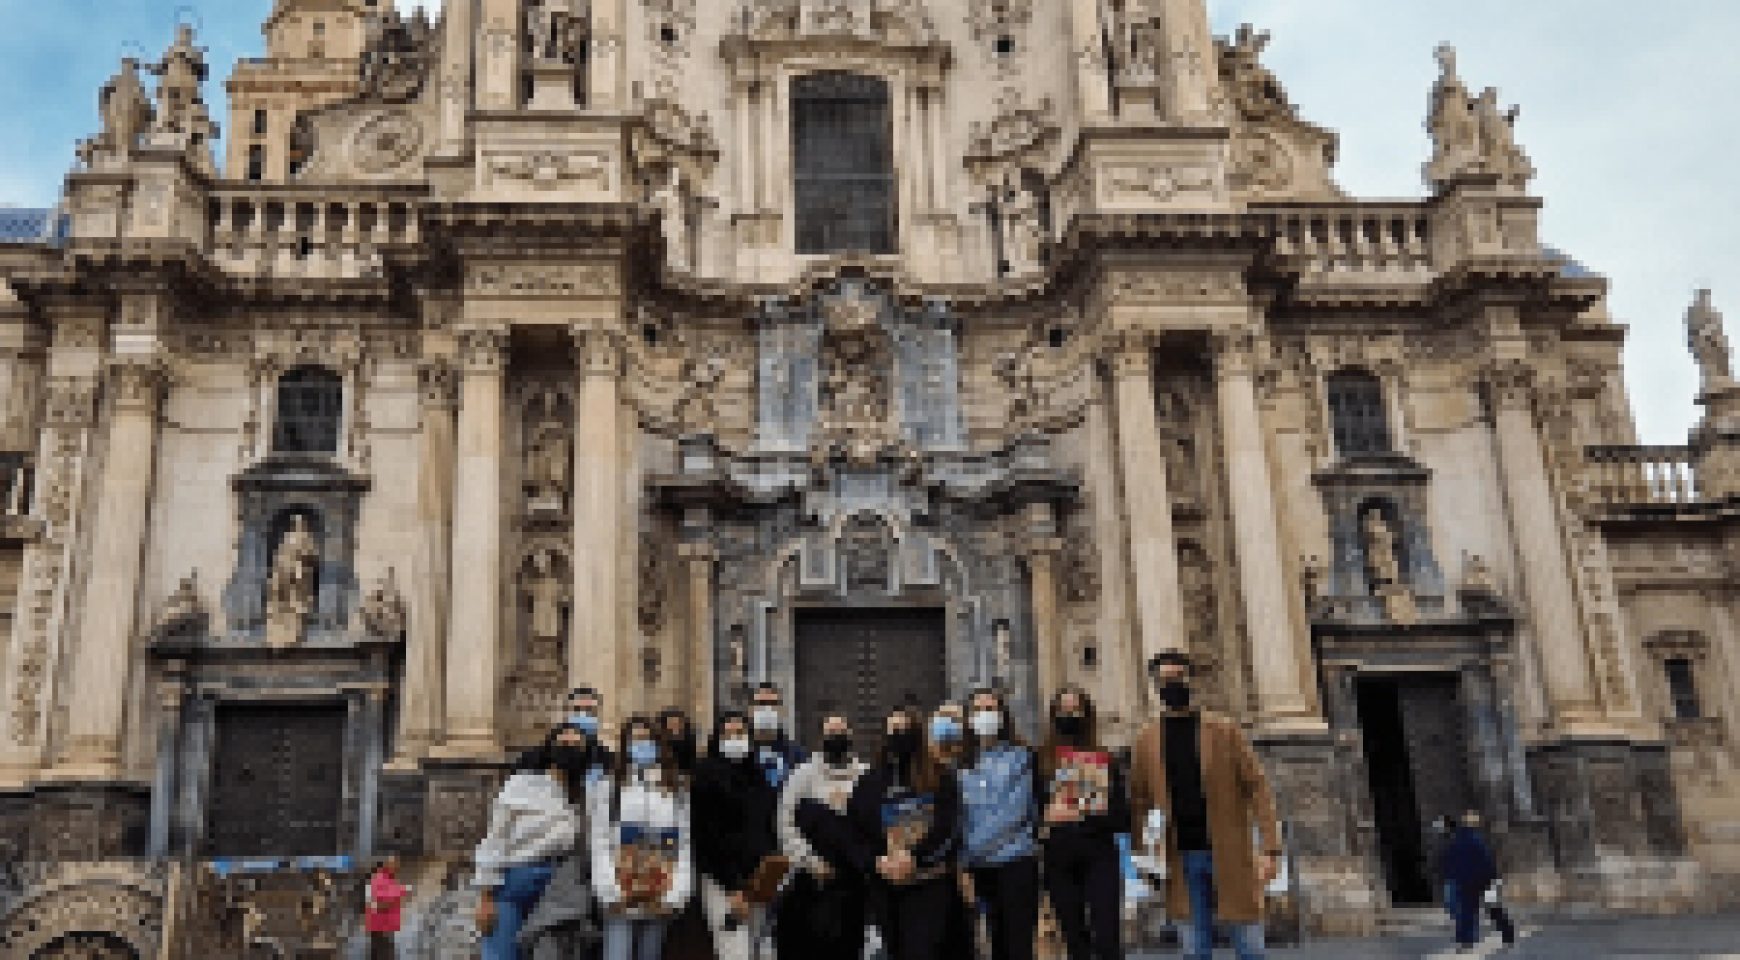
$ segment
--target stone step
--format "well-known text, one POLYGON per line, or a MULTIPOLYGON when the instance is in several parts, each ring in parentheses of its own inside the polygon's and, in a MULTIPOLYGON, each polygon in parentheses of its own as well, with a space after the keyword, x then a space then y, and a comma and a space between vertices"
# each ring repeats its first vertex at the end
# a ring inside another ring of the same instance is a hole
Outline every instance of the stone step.
POLYGON ((1448 931, 1453 927, 1449 915, 1440 907, 1422 907, 1393 908, 1381 914, 1377 920, 1378 933, 1382 936, 1390 936, 1448 931))

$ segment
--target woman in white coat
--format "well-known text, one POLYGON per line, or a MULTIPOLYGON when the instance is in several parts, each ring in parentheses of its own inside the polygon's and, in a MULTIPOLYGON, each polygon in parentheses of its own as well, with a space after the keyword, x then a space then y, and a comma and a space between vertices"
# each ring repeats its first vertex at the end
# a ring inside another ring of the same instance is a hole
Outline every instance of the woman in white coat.
POLYGON ((624 724, 614 775, 594 786, 591 803, 591 842, 594 892, 604 916, 604 960, 660 960, 668 925, 690 898, 694 885, 690 831, 688 785, 650 718, 635 716, 624 724))

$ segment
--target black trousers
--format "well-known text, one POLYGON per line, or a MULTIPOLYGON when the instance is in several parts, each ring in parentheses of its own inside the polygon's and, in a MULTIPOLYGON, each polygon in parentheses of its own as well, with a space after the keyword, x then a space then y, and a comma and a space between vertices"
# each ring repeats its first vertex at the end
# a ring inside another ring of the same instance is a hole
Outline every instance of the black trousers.
POLYGON ((984 904, 991 947, 991 960, 1033 960, 1034 956, 1040 889, 1038 859, 1031 857, 1003 865, 971 869, 974 894, 984 904))
POLYGON ((1123 879, 1119 853, 1115 843, 1110 841, 1082 841, 1073 839, 1048 842, 1044 856, 1046 888, 1064 940, 1068 960, 1121 960, 1123 953, 1121 939, 1122 889, 1123 879))
POLYGON ((966 924, 965 906, 954 877, 950 876, 905 885, 882 884, 881 908, 878 912, 889 960, 966 960, 958 950, 966 924))
POLYGON ((857 960, 864 953, 866 914, 866 895, 861 885, 853 880, 836 876, 826 883, 820 883, 806 872, 798 872, 790 883, 779 901, 774 933, 778 960, 813 960, 836 957, 857 960))

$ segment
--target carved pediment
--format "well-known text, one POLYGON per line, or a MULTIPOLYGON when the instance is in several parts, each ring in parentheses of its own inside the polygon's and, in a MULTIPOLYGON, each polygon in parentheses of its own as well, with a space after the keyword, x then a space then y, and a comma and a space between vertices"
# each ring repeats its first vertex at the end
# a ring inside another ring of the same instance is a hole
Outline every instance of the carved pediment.
POLYGON ((937 42, 937 31, 923 0, 749 0, 741 5, 733 21, 738 38, 752 42, 770 42, 824 39, 828 38, 879 43, 892 46, 927 46, 937 42))

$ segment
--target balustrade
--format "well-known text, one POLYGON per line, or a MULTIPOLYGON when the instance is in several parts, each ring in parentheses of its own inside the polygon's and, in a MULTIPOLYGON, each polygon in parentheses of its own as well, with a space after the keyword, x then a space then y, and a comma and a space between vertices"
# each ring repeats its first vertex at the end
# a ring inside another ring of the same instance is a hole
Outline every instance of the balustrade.
POLYGON ((1276 218, 1275 251, 1283 256, 1304 258, 1311 273, 1422 273, 1430 270, 1429 215, 1422 207, 1396 204, 1339 206, 1282 206, 1257 208, 1276 218))
POLYGON ((1597 502, 1614 505, 1685 504, 1703 499, 1697 481, 1693 452, 1688 446, 1600 446, 1586 448, 1586 461, 1591 492, 1597 502))
POLYGON ((265 186, 215 191, 208 205, 212 255, 222 267, 240 272, 317 277, 369 276, 380 269, 382 250, 389 247, 416 245, 420 239, 415 206, 422 193, 418 188, 371 188, 315 194, 297 188, 265 186))

